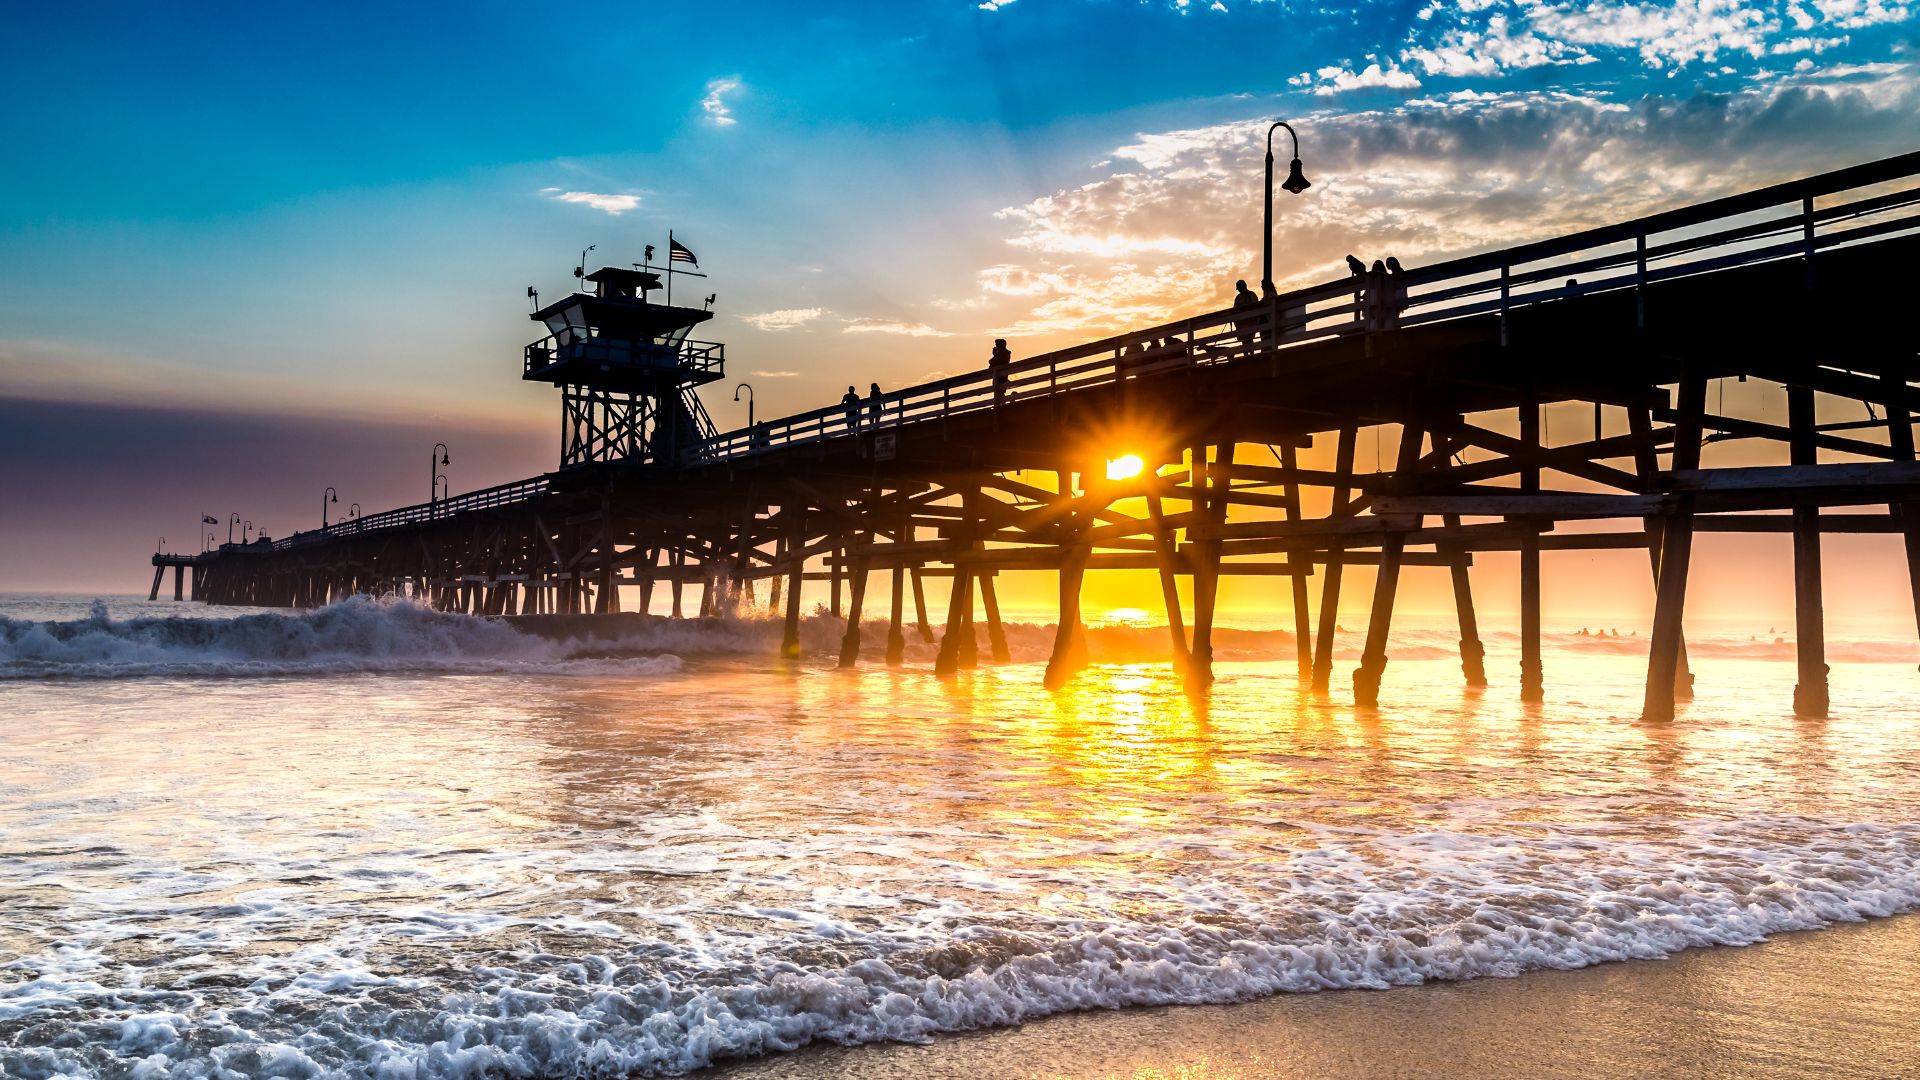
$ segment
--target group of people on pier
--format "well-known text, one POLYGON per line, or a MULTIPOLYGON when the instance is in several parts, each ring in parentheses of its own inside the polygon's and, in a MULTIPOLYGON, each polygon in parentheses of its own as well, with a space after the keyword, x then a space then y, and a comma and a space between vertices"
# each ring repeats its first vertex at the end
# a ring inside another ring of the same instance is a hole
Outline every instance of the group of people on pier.
MULTIPOLYGON (((1353 322, 1359 327, 1386 329, 1395 326, 1408 301, 1408 289, 1402 280, 1403 268, 1396 256, 1374 261, 1371 268, 1351 254, 1345 260, 1354 281, 1353 322)), ((1263 281, 1261 294, 1255 295, 1244 278, 1235 281, 1232 308, 1250 313, 1234 320, 1235 336, 1246 346, 1289 338, 1304 333, 1308 319, 1304 302, 1289 303, 1279 312, 1277 329, 1253 311, 1279 303, 1281 298, 1272 280, 1263 281)), ((1116 350, 1117 365, 1124 376, 1130 368, 1167 357, 1185 355, 1192 346, 1171 332, 1159 339, 1145 338, 1116 350)), ((879 424, 883 405, 881 387, 874 381, 864 401, 855 386, 850 385, 841 401, 849 431, 879 424)), ((1005 338, 996 338, 987 363, 995 406, 1008 400, 1013 356, 1005 338)))
POLYGON ((851 385, 841 400, 846 412, 846 424, 849 429, 857 429, 863 426, 862 415, 864 411, 864 425, 869 427, 879 423, 883 393, 877 382, 870 383, 870 390, 863 407, 861 398, 855 387, 851 385))

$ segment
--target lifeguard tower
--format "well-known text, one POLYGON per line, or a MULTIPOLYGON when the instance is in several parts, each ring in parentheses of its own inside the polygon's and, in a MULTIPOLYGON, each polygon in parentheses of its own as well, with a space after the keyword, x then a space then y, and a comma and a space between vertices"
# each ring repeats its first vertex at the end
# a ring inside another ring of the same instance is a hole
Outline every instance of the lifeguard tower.
POLYGON ((712 317, 712 311, 650 302, 647 293, 661 287, 661 277, 651 270, 604 267, 581 277, 595 287, 593 293, 576 293, 534 311, 530 318, 547 326, 549 335, 526 346, 523 380, 551 383, 562 390, 563 413, 561 468, 611 460, 674 467, 681 463, 687 448, 715 431, 694 389, 724 377, 724 353, 722 344, 689 340, 689 330, 712 317))

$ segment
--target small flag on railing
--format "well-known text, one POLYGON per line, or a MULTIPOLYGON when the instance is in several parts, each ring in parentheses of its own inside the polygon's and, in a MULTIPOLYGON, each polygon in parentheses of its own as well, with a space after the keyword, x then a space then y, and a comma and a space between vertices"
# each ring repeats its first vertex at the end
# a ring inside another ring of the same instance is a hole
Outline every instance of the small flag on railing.
POLYGON ((697 259, 691 250, 670 236, 669 257, 670 263, 686 262, 698 267, 697 259))
POLYGON ((215 525, 219 523, 217 519, 211 516, 203 515, 202 521, 204 524, 215 525))

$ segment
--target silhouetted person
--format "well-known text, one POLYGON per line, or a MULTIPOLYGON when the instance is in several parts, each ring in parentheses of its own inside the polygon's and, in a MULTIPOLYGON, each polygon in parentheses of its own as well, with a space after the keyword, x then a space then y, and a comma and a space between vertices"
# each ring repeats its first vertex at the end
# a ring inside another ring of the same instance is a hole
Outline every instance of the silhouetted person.
POLYGON ((842 404, 846 407, 846 425, 850 431, 858 428, 860 399, 855 388, 850 385, 842 400, 842 404))
MULTIPOLYGON (((1235 295, 1232 306, 1236 311, 1253 309, 1259 304, 1258 298, 1248 287, 1246 281, 1242 279, 1235 282, 1235 295)), ((1236 318, 1234 323, 1237 336, 1244 343, 1250 344, 1257 340, 1257 335, 1253 329, 1257 322, 1255 318, 1236 318)))
POLYGON ((992 373, 994 393, 994 401, 996 405, 1001 404, 1006 395, 1009 379, 1008 371, 1012 361, 1012 356, 1005 339, 995 339, 989 362, 989 368, 992 373))
POLYGON ((867 413, 867 421, 870 426, 876 424, 880 420, 882 391, 877 382, 871 383, 866 409, 867 413))
POLYGON ((1358 324, 1366 321, 1367 294, 1366 289, 1366 265, 1350 253, 1344 258, 1353 280, 1353 302, 1354 306, 1353 321, 1358 324))

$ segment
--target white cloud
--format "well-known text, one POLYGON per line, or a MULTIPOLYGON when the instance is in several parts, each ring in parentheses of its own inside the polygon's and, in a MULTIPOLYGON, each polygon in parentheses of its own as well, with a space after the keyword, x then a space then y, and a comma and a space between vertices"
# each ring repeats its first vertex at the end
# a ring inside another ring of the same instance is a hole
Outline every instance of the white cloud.
POLYGON ((849 321, 842 329, 842 333, 872 333, 916 337, 951 337, 951 333, 935 329, 922 323, 913 323, 902 321, 867 318, 858 318, 849 321))
POLYGON ((1014 0, 985 0, 977 5, 979 10, 988 11, 997 11, 1016 1, 1014 0))
POLYGON ((783 331, 798 328, 817 319, 824 314, 823 308, 814 307, 810 308, 784 309, 757 314, 743 315, 741 320, 759 329, 769 331, 783 331))
POLYGON ((558 201, 585 206, 615 216, 636 208, 642 199, 638 194, 615 194, 578 191, 562 191, 556 188, 547 188, 542 193, 558 201))
POLYGON ((1394 56, 1366 56, 1370 66, 1356 71, 1344 64, 1295 75, 1289 82, 1324 95, 1366 86, 1395 85, 1395 70, 1427 77, 1482 79, 1549 65, 1592 64, 1607 56, 1624 54, 1650 69, 1673 72, 1695 64, 1719 67, 1726 60, 1819 51, 1849 43, 1842 31, 1911 20, 1920 6, 1906 0, 1671 0, 1471 0, 1447 4, 1436 0, 1421 8, 1394 56))
POLYGON ((700 105, 707 115, 709 121, 717 126, 731 126, 738 122, 732 115, 730 103, 726 100, 726 96, 740 90, 743 84, 738 75, 712 79, 707 85, 707 92, 700 105))
MULTIPOLYGON (((1320 81, 1313 91, 1316 95, 1327 96, 1351 90, 1380 87, 1396 89, 1418 88, 1421 84, 1417 76, 1392 62, 1384 68, 1375 61, 1357 73, 1349 68, 1335 65, 1320 68, 1314 74, 1320 81)), ((1304 74, 1289 81, 1297 85, 1303 85, 1313 80, 1304 74)))
POLYGON ((1856 29, 1878 24, 1908 21, 1913 15, 1913 5, 1908 3, 1886 3, 1881 0, 1812 0, 1813 5, 1825 20, 1845 29, 1856 29))
POLYGON ((796 377, 801 373, 791 370, 751 370, 750 375, 759 378, 787 378, 796 377))
MULTIPOLYGON (((1347 252, 1370 261, 1392 254, 1411 264, 1526 242, 1911 148, 1912 118, 1920 108, 1920 78, 1911 67, 1885 64, 1778 77, 1749 91, 1684 98, 1646 97, 1629 104, 1571 91, 1455 91, 1385 109, 1316 115, 1301 129, 1303 159, 1313 187, 1301 197, 1276 196, 1275 276, 1282 288, 1338 277, 1347 252)), ((1225 304, 1237 277, 1258 285, 1264 119, 1143 135, 1105 155, 1107 176, 1000 211, 1008 254, 977 271, 971 290, 941 306, 968 312, 1007 335, 1058 335, 1062 341, 1162 322, 1225 304)))

